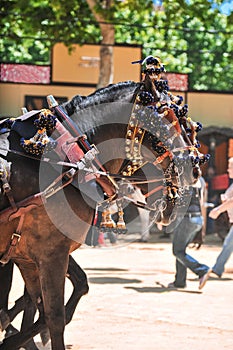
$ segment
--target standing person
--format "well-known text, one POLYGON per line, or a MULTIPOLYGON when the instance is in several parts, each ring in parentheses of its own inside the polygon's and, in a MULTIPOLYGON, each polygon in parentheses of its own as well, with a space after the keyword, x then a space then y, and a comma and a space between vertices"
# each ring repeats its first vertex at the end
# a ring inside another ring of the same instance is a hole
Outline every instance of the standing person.
MULTIPOLYGON (((203 288, 211 273, 215 274, 219 277, 221 277, 226 263, 230 257, 233 251, 233 182, 221 197, 222 203, 218 206, 210 211, 209 216, 213 219, 217 219, 219 215, 225 211, 227 211, 229 219, 231 226, 229 231, 224 241, 222 249, 216 260, 216 261, 212 269, 210 269, 202 279, 202 284, 200 285, 200 289, 203 288)), ((228 161, 228 168, 229 178, 233 180, 233 156, 228 161)))
POLYGON ((197 233, 202 229, 203 223, 203 218, 201 210, 201 202, 202 198, 201 193, 201 183, 199 180, 197 185, 193 186, 192 197, 188 209, 179 225, 175 229, 173 233, 173 253, 176 258, 176 271, 175 278, 174 282, 168 284, 168 288, 185 288, 186 286, 187 270, 188 268, 199 277, 199 284, 201 284, 203 276, 205 276, 209 269, 207 265, 200 263, 191 256, 186 253, 186 249, 193 240, 197 233))

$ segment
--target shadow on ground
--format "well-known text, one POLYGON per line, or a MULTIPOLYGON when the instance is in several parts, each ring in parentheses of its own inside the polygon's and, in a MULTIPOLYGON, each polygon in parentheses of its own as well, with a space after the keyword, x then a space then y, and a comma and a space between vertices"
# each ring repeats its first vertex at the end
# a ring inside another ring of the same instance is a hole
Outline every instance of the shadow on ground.
POLYGON ((116 277, 91 277, 88 279, 90 283, 97 284, 127 284, 138 283, 142 283, 142 281, 137 279, 131 279, 116 277))
POLYGON ((168 288, 164 286, 156 287, 132 287, 128 286, 130 287, 125 287, 126 289, 130 289, 135 291, 139 293, 159 293, 176 292, 183 293, 196 294, 200 294, 201 292, 202 291, 197 291, 185 289, 173 288, 168 288))

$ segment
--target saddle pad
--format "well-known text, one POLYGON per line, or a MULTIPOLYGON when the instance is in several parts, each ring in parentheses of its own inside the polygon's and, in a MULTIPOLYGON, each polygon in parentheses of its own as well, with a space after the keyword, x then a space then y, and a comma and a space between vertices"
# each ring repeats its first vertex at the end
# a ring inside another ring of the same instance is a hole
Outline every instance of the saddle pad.
POLYGON ((42 111, 39 110, 33 110, 31 111, 26 113, 21 116, 17 117, 14 121, 12 125, 11 129, 18 133, 20 136, 26 139, 29 139, 34 136, 37 131, 37 127, 34 124, 35 117, 42 111))

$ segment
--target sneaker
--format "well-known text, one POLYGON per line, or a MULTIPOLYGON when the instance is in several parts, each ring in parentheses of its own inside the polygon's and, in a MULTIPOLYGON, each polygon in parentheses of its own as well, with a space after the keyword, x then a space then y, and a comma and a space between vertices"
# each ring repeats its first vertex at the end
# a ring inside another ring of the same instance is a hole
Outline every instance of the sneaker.
POLYGON ((212 269, 209 269, 203 276, 199 278, 199 290, 201 290, 205 285, 210 276, 211 272, 212 274, 212 269))
POLYGON ((182 289, 186 288, 186 284, 184 285, 178 285, 174 282, 172 282, 168 284, 167 288, 172 288, 170 289, 175 288, 173 289, 182 288, 182 289))

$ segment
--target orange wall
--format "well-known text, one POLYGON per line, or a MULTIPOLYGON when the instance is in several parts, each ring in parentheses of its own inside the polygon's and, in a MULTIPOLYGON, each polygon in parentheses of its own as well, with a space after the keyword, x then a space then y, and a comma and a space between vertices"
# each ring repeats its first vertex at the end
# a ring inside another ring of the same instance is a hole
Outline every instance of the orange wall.
POLYGON ((223 94, 219 93, 217 94, 211 93, 205 92, 207 93, 189 92, 187 102, 188 103, 190 115, 196 120, 199 120, 206 126, 214 125, 219 126, 224 126, 233 127, 233 94, 223 94))
MULTIPOLYGON (((99 54, 100 46, 96 45, 82 45, 84 46, 74 45, 74 50, 71 55, 64 44, 58 43, 53 47, 52 56, 52 81, 55 82, 97 84, 99 75, 99 54)), ((140 64, 131 64, 132 61, 141 60, 141 47, 115 46, 113 48, 113 63, 114 71, 113 84, 121 81, 132 80, 136 81, 140 80, 140 64)))
MULTIPOLYGON (((24 105, 24 101, 25 95, 33 95, 44 96, 51 95, 63 97, 67 97, 69 99, 78 94, 83 95, 87 95, 93 92, 96 89, 92 88, 74 87, 46 85, 39 85, 17 84, 0 84, 0 117, 11 116, 15 116, 21 115, 21 109, 24 105)), ((47 105, 43 107, 48 107, 47 105)))

